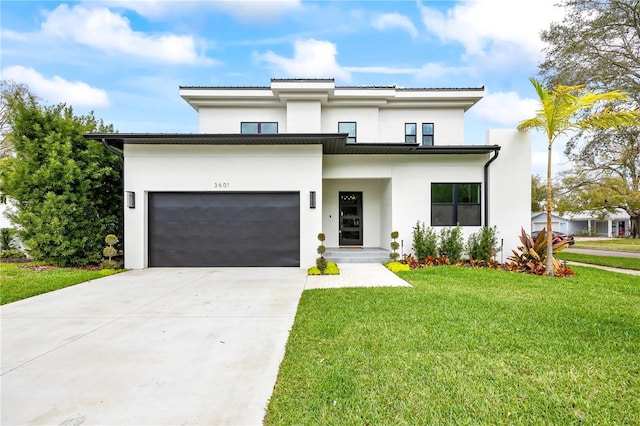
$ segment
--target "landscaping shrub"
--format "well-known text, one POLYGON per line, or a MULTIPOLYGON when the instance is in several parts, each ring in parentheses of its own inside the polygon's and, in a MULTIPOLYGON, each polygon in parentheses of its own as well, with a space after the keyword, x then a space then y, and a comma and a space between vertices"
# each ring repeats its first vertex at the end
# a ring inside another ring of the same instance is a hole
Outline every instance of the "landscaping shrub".
POLYGON ((496 253, 497 242, 497 232, 495 227, 482 227, 481 230, 476 233, 470 235, 467 242, 467 250, 471 263, 474 261, 482 261, 486 265, 488 265, 490 260, 493 258, 496 253))
POLYGON ((385 265, 389 270, 395 273, 399 272, 400 271, 408 271, 411 269, 409 264, 408 264, 395 261, 394 262, 390 262, 385 265))
POLYGON ((394 231, 390 233, 393 240, 390 244, 392 251, 389 255, 389 256, 393 261, 397 261, 398 257, 400 257, 400 255, 401 254, 397 253, 397 250, 400 246, 398 242, 396 240, 399 236, 399 235, 398 231, 394 231))
POLYGON ((440 257, 447 257, 452 262, 456 262, 463 257, 462 256, 464 249, 464 242, 460 225, 452 228, 443 228, 440 232, 438 244, 438 253, 440 257))
POLYGON ((415 256, 419 259, 423 259, 429 257, 434 257, 438 256, 437 243, 437 236, 434 230, 417 220, 416 225, 413 229, 412 238, 413 238, 412 249, 415 256))
POLYGON ((339 275, 340 273, 338 266, 334 262, 330 261, 326 261, 326 258, 325 260, 327 263, 325 268, 323 272, 321 272, 319 268, 316 266, 312 267, 308 269, 308 275, 339 275))
MULTIPOLYGON (((545 229, 541 231, 535 240, 522 229, 520 237, 522 244, 517 250, 512 250, 513 255, 508 257, 509 262, 504 265, 506 269, 513 271, 538 275, 545 275, 546 271, 545 265, 546 263, 546 234, 545 229)), ((553 260, 554 276, 559 277, 574 276, 574 272, 568 267, 563 265, 554 257, 553 260)), ((568 247, 568 242, 560 241, 553 244, 553 253, 555 254, 563 250, 568 247)))

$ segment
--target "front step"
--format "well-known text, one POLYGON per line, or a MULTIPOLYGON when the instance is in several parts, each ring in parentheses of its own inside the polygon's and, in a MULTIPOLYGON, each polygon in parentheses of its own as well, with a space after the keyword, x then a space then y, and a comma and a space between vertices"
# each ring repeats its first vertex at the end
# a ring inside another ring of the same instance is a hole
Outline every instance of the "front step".
POLYGON ((341 263, 385 263, 390 261, 389 251, 381 248, 364 248, 356 247, 350 248, 339 247, 337 248, 326 248, 326 252, 324 256, 327 260, 340 264, 341 263))

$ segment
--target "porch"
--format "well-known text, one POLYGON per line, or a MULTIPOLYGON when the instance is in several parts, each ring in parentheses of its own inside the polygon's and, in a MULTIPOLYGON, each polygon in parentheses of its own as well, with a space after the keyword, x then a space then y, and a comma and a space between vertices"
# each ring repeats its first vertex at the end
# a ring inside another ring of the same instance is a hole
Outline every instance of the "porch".
POLYGON ((327 260, 332 261, 338 264, 343 263, 385 263, 391 260, 389 256, 390 251, 376 247, 332 247, 330 248, 326 248, 326 252, 324 256, 327 260))

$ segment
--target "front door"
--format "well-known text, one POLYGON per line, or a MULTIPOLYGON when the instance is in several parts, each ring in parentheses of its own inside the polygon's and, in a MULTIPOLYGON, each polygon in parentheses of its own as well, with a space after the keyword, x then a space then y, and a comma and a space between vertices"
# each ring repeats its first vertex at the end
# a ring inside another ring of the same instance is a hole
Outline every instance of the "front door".
POLYGON ((339 212, 340 216, 339 227, 339 246, 360 246, 363 244, 362 209, 362 192, 339 192, 339 212))

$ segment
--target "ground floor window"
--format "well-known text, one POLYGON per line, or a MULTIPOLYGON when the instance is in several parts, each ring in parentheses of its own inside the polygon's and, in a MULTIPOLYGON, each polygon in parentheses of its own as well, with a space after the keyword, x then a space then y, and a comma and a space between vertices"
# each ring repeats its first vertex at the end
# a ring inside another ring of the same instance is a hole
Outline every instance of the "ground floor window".
POLYGON ((462 226, 481 226, 481 210, 480 197, 481 183, 431 183, 431 226, 455 226, 459 224, 462 226))

